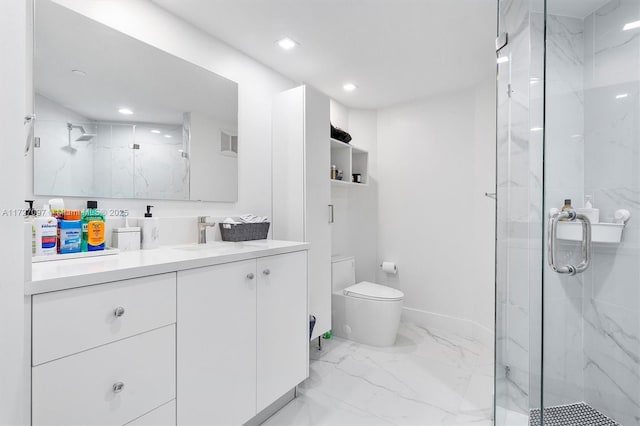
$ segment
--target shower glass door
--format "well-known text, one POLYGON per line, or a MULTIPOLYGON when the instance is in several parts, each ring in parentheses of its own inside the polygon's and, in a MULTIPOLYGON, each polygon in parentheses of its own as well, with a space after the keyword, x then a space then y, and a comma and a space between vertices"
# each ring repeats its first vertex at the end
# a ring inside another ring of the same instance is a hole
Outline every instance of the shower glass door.
POLYGON ((535 423, 543 415, 544 424, 581 425, 640 425, 640 235, 638 226, 640 197, 640 0, 547 0, 544 20, 545 48, 545 107, 544 138, 544 238, 550 239, 544 245, 542 311, 542 412, 534 405, 532 415, 535 423), (555 210, 563 207, 567 199, 572 208, 562 216, 555 210), (583 225, 585 215, 591 224, 583 225))

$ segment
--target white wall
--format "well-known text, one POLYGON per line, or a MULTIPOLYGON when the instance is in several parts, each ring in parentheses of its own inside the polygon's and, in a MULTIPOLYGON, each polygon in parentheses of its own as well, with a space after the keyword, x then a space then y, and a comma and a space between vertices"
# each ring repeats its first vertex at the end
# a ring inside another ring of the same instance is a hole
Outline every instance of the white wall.
POLYGON ((381 110, 378 114, 377 182, 378 186, 378 259, 396 262, 400 272, 395 277, 378 272, 378 281, 398 288, 405 293, 405 306, 414 319, 436 327, 458 328, 462 333, 473 333, 475 323, 490 335, 493 329, 494 279, 494 201, 484 196, 484 192, 493 192, 495 188, 495 96, 494 81, 489 81, 479 86, 381 110))
MULTIPOLYGON (((221 131, 231 134, 237 133, 235 124, 219 122, 219 120, 199 112, 189 112, 191 137, 190 146, 190 159, 191 173, 190 198, 196 200, 235 200, 238 190, 238 157, 223 154, 221 150, 221 131)), ((244 150, 240 149, 240 155, 244 155, 244 150)))
POLYGON ((0 211, 0 234, 4 240, 0 248, 0 270, 2 274, 0 281, 0 384, 0 425, 17 425, 26 424, 27 420, 26 400, 27 366, 28 357, 24 347, 24 293, 23 218, 12 213, 12 209, 22 209, 24 202, 24 184, 23 153, 25 136, 23 122, 26 109, 26 70, 27 61, 25 43, 27 6, 25 1, 3 2, 0 17, 0 53, 4 66, 0 67, 0 133, 0 148, 2 163, 0 170, 0 211))
MULTIPOLYGON (((239 191, 237 203, 223 203, 172 201, 152 201, 157 216, 194 216, 202 214, 221 216, 241 212, 252 212, 258 215, 269 216, 271 209, 271 171, 269 158, 271 150, 271 108, 273 95, 294 86, 294 83, 236 50, 179 19, 147 0, 141 0, 89 2, 82 0, 56 0, 56 2, 99 22, 237 82, 239 86, 239 112, 238 135, 243 148, 239 158, 239 191)), ((99 207, 106 209, 130 209, 132 216, 140 216, 149 200, 135 200, 99 199, 99 207)), ((32 165, 28 160, 26 173, 27 179, 27 197, 32 197, 32 165)), ((67 204, 73 208, 83 208, 86 200, 66 198, 67 204)))

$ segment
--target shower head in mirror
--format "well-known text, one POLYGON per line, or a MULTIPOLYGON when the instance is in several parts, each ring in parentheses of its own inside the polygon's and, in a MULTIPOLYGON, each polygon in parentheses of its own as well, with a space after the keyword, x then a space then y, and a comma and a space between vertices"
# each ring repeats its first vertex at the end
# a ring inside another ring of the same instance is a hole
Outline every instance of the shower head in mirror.
POLYGON ((69 122, 68 121, 67 126, 69 133, 69 142, 70 144, 71 136, 71 131, 74 129, 78 129, 81 131, 81 135, 77 138, 74 140, 79 142, 84 141, 89 141, 93 139, 96 135, 96 134, 87 133, 82 125, 76 125, 69 122))

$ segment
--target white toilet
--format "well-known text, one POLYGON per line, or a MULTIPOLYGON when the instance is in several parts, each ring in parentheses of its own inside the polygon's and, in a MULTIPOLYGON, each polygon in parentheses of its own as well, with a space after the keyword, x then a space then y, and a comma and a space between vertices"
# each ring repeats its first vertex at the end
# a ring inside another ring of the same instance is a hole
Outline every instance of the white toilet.
POLYGON ((394 344, 399 326, 403 303, 404 294, 400 291, 386 286, 368 282, 355 283, 355 259, 351 257, 332 257, 332 333, 337 336, 373 346, 390 346, 394 344))

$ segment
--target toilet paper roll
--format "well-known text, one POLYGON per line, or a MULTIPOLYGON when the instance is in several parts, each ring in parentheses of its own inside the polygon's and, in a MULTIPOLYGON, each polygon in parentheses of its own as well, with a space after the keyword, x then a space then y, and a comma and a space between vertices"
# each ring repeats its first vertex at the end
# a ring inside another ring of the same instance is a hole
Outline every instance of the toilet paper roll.
POLYGON ((384 261, 382 264, 382 270, 387 273, 392 274, 396 274, 397 272, 397 268, 394 262, 384 261))

